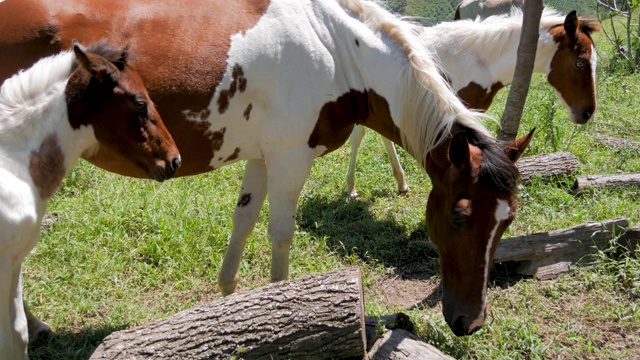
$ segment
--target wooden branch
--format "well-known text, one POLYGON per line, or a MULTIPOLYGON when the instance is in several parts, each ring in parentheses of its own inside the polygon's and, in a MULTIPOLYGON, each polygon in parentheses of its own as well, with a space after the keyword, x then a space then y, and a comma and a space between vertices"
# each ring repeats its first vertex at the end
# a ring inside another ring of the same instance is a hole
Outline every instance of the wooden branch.
POLYGON ((239 359, 304 359, 365 357, 365 330, 361 275, 358 268, 347 268, 285 282, 275 283, 249 292, 234 294, 201 306, 152 323, 110 334, 95 351, 89 359, 228 359, 232 357, 239 359))
POLYGON ((637 223, 635 226, 629 229, 624 233, 616 240, 617 244, 621 246, 625 251, 633 252, 637 251, 640 244, 640 223, 637 223))
POLYGON ((640 173, 630 173, 626 174, 602 175, 577 176, 574 185, 574 190, 577 192, 582 192, 591 188, 614 187, 623 187, 636 186, 640 187, 640 173))
POLYGON ((628 220, 623 218, 599 222, 589 222, 565 229, 548 232, 544 232, 501 240, 493 259, 494 263, 500 263, 510 261, 518 262, 517 271, 523 275, 532 275, 541 280, 551 279, 562 273, 569 271, 569 267, 586 255, 608 246, 614 232, 619 232, 623 229, 628 227, 628 220))
POLYGON ((424 342, 411 333, 401 329, 386 332, 383 338, 377 341, 369 353, 369 359, 374 360, 449 360, 453 358, 443 353, 431 345, 424 342))
POLYGON ((632 140, 624 139, 606 135, 596 135, 595 142, 607 146, 617 148, 623 148, 640 149, 640 142, 632 140))
POLYGON ((516 163, 521 175, 523 181, 528 181, 537 176, 544 178, 548 178, 559 175, 571 175, 579 166, 579 162, 576 156, 567 152, 554 152, 556 153, 545 154, 526 157, 519 159, 516 163))

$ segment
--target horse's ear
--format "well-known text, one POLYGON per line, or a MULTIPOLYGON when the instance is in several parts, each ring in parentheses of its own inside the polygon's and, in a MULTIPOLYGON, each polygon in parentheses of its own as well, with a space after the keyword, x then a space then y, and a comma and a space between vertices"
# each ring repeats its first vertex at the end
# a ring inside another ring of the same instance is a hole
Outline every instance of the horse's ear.
POLYGON ((588 19, 580 18, 579 20, 579 24, 580 30, 584 33, 588 35, 591 35, 592 33, 600 31, 602 29, 602 25, 601 24, 598 20, 594 19, 588 19))
POLYGON ((72 47, 76 58, 80 66, 89 72, 93 77, 97 78, 101 82, 105 80, 109 75, 109 69, 101 63, 97 61, 86 53, 82 48, 82 47, 75 38, 72 42, 72 47))
POLYGON ((514 141, 510 143, 503 149, 509 159, 514 162, 517 161, 524 152, 530 143, 533 137, 535 131, 534 127, 529 133, 521 138, 514 141))
POLYGON ((470 155, 469 146, 467 134, 463 131, 454 134, 450 142, 449 149, 449 159, 452 164, 459 170, 463 170, 470 165, 470 155))
POLYGON ((566 17, 564 23, 564 28, 567 35, 569 39, 573 39, 576 37, 576 33, 578 26, 578 18, 575 10, 569 13, 566 17))

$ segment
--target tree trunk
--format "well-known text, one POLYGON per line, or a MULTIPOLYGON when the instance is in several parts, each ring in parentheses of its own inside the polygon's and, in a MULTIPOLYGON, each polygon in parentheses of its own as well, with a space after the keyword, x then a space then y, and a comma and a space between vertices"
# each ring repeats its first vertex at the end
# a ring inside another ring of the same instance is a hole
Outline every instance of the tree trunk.
POLYGON ((516 163, 521 175, 523 181, 529 181, 534 177, 549 178, 558 175, 571 175, 579 166, 579 162, 576 156, 567 152, 557 152, 554 153, 530 156, 519 159, 516 163))
POLYGON ((628 227, 628 220, 621 218, 599 222, 589 222, 565 229, 548 232, 544 232, 501 240, 493 259, 494 263, 499 263, 511 261, 518 262, 517 272, 524 275, 532 275, 541 280, 551 279, 562 273, 569 271, 570 266, 578 261, 585 255, 593 253, 608 246, 614 232, 620 233, 622 229, 628 227))
POLYGON ((607 146, 617 148, 625 148, 636 149, 640 150, 640 142, 632 140, 624 139, 606 135, 596 135, 595 140, 598 143, 607 146))
POLYGON ((581 192, 592 188, 611 187, 623 187, 636 186, 640 187, 640 173, 627 173, 629 174, 601 175, 578 176, 575 181, 574 186, 574 191, 581 192))
POLYGON ((401 329, 388 331, 385 336, 377 341, 369 353, 370 360, 452 360, 455 359, 443 353, 436 348, 424 342, 411 333, 401 329))
POLYGON ((275 283, 249 292, 234 294, 193 309, 182 312, 168 318, 134 328, 115 332, 108 336, 92 355, 90 359, 227 359, 288 359, 355 358, 362 359, 365 355, 365 330, 361 275, 358 268, 348 268, 284 282, 275 283))
POLYGON ((517 59, 513 81, 511 85, 504 112, 501 121, 501 126, 497 138, 500 140, 511 141, 515 140, 520 122, 532 75, 539 35, 539 25, 543 7, 542 0, 530 0, 525 2, 524 9, 522 32, 517 52, 517 59))

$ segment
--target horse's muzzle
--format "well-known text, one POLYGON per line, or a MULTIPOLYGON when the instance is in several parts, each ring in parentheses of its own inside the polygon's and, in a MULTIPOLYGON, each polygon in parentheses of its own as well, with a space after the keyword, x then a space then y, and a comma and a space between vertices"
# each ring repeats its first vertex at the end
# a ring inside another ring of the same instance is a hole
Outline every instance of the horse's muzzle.
POLYGON ((179 156, 174 158, 165 166, 157 165, 154 171, 150 177, 157 181, 162 182, 169 179, 173 177, 178 169, 181 165, 181 159, 179 156))

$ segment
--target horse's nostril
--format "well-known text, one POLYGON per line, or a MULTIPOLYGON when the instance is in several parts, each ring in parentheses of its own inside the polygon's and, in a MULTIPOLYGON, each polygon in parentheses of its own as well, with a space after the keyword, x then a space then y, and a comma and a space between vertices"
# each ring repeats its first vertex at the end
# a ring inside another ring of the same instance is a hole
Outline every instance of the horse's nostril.
POLYGON ((174 172, 178 170, 178 169, 181 165, 181 161, 180 157, 175 157, 171 162, 171 168, 174 172))
POLYGON ((585 110, 583 114, 583 118, 586 120, 589 120, 593 114, 594 113, 590 110, 585 110))
POLYGON ((464 322, 464 316, 459 316, 455 321, 451 327, 452 330, 456 336, 462 336, 466 335, 465 327, 464 322))

